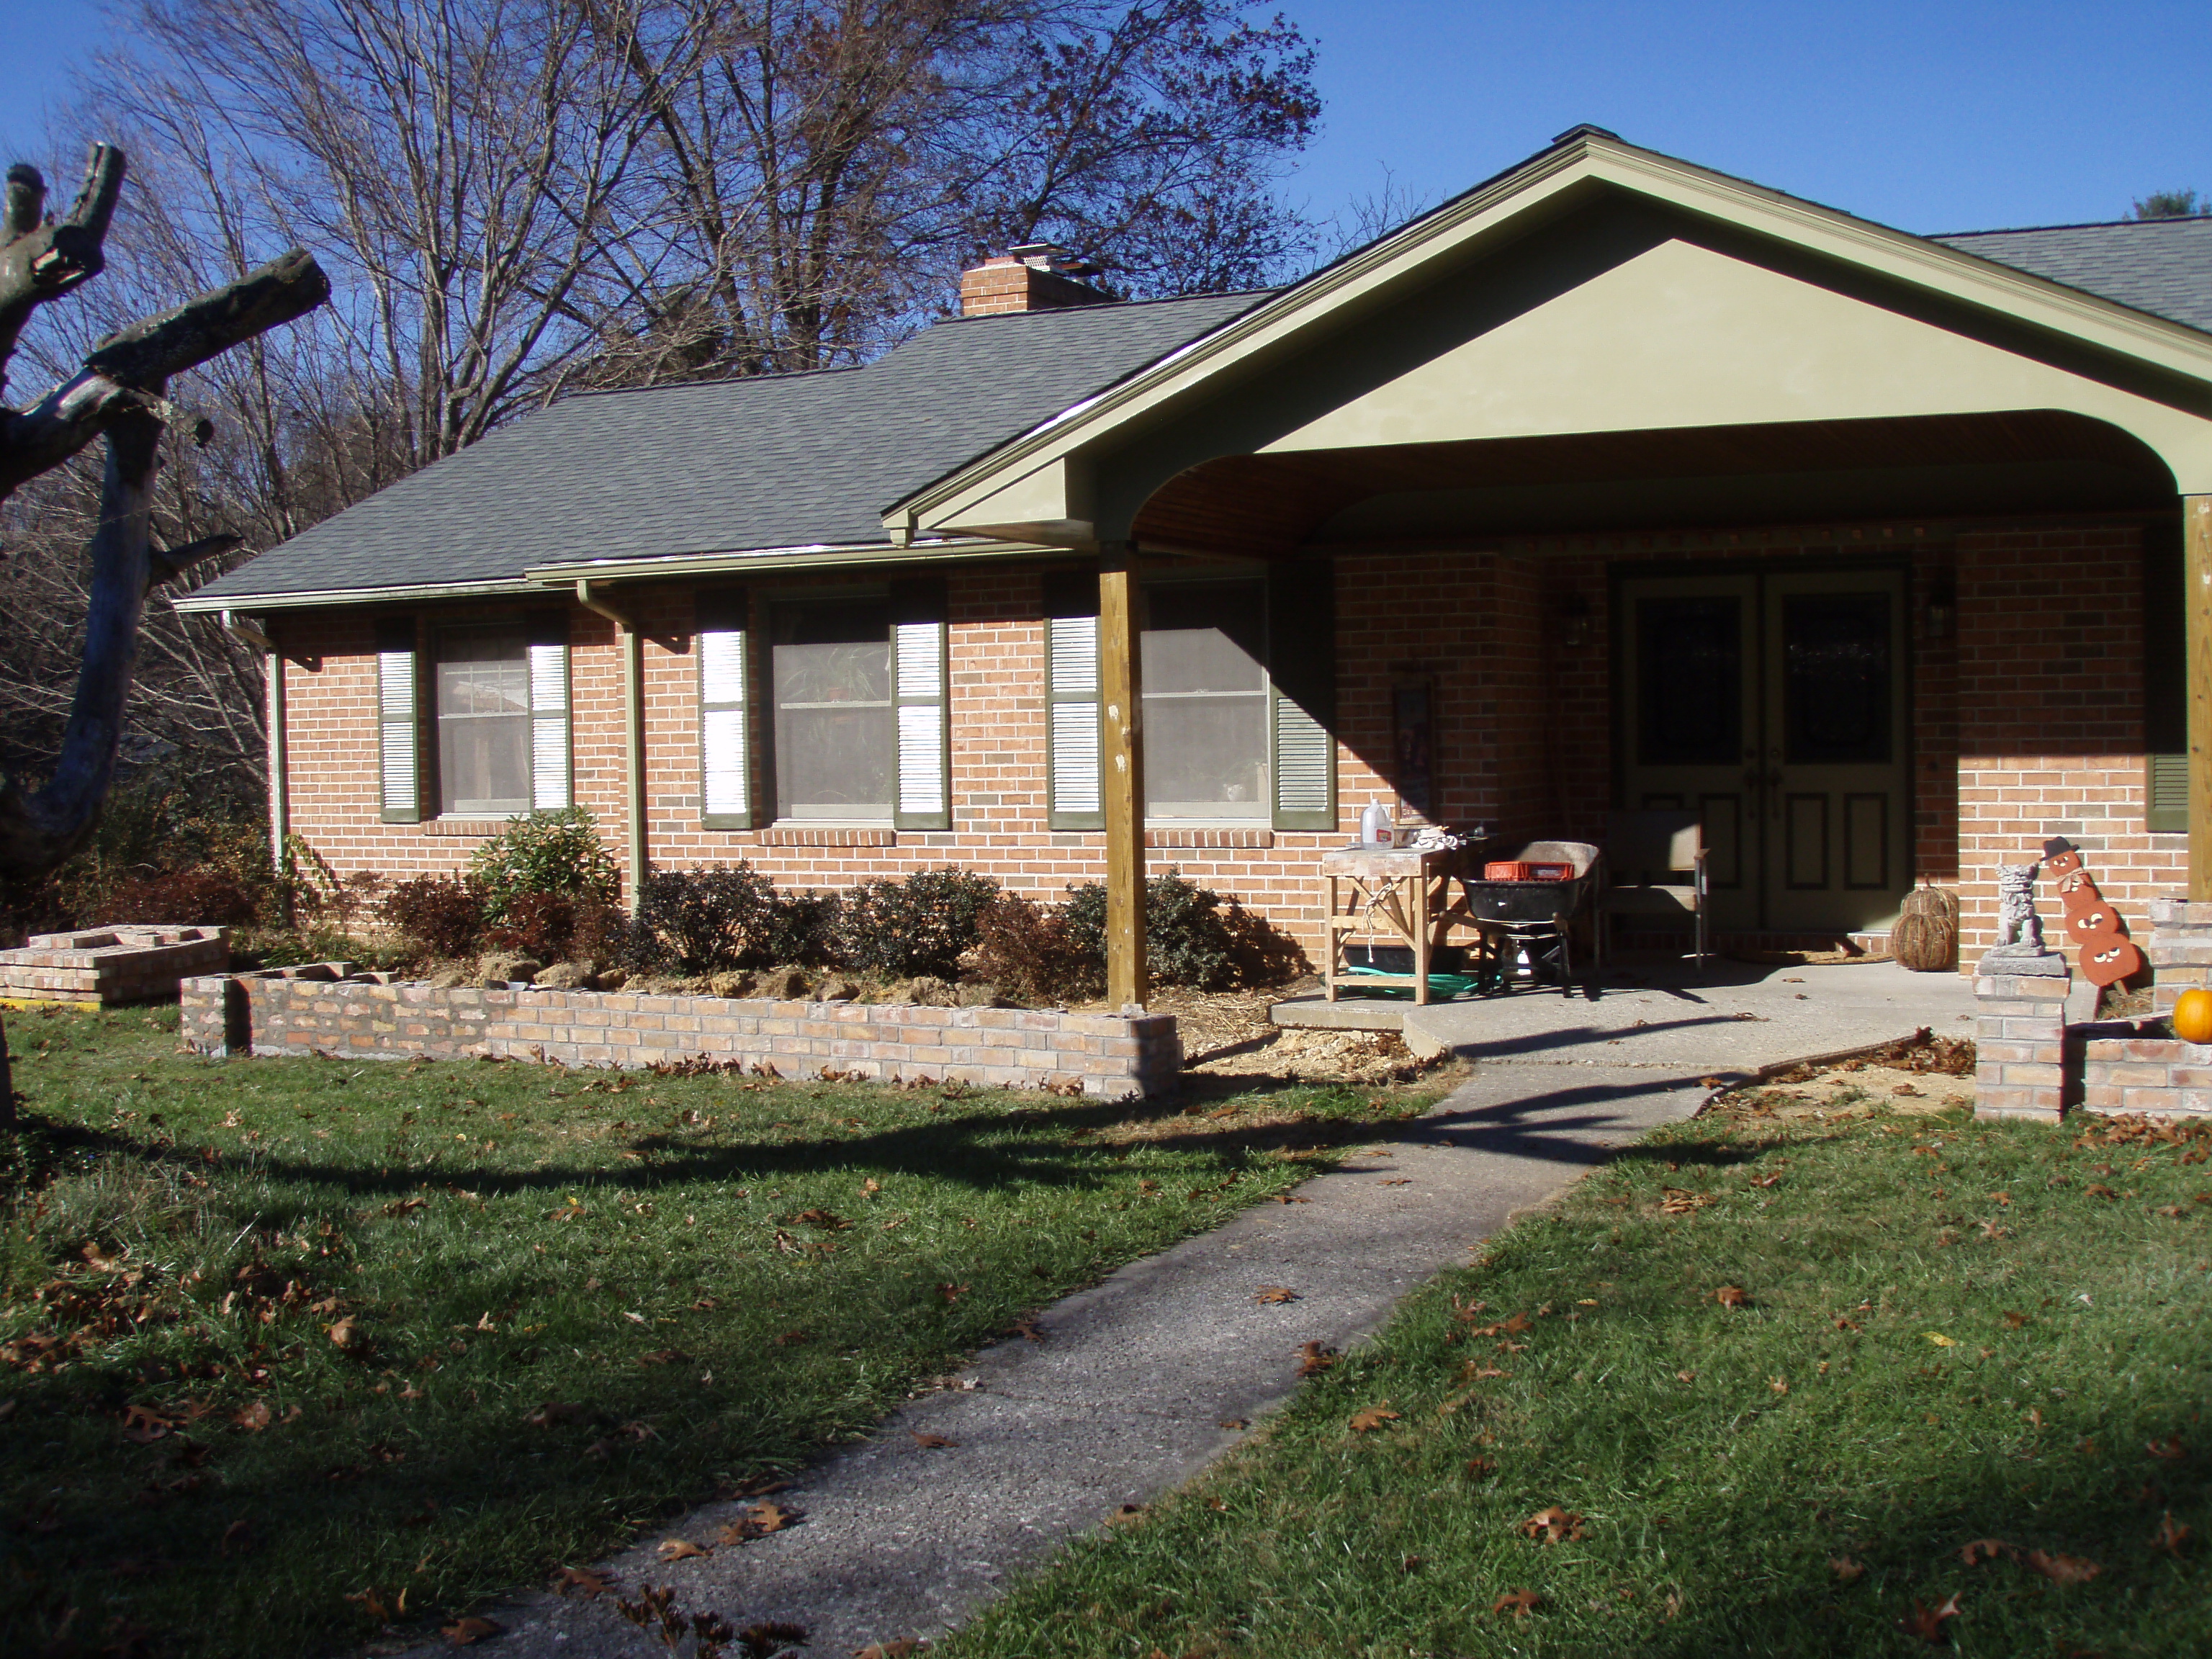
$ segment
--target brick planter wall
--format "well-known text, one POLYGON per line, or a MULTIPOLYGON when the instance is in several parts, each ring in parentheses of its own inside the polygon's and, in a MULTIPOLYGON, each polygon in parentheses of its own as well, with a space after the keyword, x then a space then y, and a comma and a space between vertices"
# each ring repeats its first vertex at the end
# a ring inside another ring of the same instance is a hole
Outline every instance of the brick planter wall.
MULTIPOLYGON (((2157 1030, 2157 1021, 2063 1024, 2066 979, 1992 978, 1986 963, 1978 981, 1978 1115, 2030 1115, 2055 1120, 2067 1106, 2106 1114, 2136 1114, 2162 1117, 2212 1115, 2212 1045, 2187 1044, 2157 1030)), ((2148 903, 2153 929, 2141 945, 2154 970, 2154 1005, 2160 1020, 2170 1013, 2182 990, 2206 985, 2212 974, 2212 904, 2155 897, 2148 903)))
POLYGON ((223 969, 229 963, 228 929, 220 927, 145 925, 111 927, 74 933, 32 936, 24 948, 0 951, 0 995, 36 1000, 110 1005, 166 1000, 176 995, 182 978, 223 969))
POLYGON ((886 1081, 927 1079, 1021 1088, 1048 1088, 1109 1099, 1172 1093, 1183 1057, 1175 1017, 787 1001, 562 990, 448 988, 347 972, 342 964, 190 980, 180 989, 182 1034, 188 1046, 205 1054, 301 1054, 320 1052, 359 1058, 498 1058, 632 1067, 695 1058, 769 1063, 787 1078, 836 1073, 886 1081))

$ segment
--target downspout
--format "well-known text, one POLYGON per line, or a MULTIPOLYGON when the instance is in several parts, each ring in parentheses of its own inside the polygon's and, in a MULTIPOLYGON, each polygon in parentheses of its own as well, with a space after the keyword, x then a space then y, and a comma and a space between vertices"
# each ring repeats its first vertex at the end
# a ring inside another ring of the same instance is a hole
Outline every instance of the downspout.
POLYGON ((267 743, 269 807, 272 866, 280 875, 283 872, 289 835, 287 678, 285 658, 271 637, 257 626, 226 609, 222 614, 222 625, 233 635, 264 653, 265 691, 264 714, 267 743))
POLYGON ((615 623, 622 640, 627 816, 628 821, 627 854, 629 903, 634 912, 638 904, 647 872, 646 787, 643 761, 641 636, 632 616, 597 594, 590 580, 579 580, 574 589, 577 604, 615 623))

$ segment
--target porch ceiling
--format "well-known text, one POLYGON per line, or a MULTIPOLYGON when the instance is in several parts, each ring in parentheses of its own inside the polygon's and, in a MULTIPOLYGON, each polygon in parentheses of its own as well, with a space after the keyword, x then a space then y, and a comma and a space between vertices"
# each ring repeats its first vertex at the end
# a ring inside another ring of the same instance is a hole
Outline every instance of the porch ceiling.
POLYGON ((1134 520, 1139 543, 1268 556, 1313 547, 1448 537, 1910 515, 2172 508, 2175 483, 2165 464, 2142 441, 2105 423, 2060 410, 1617 431, 1218 457, 1178 474, 1154 494, 1134 520))

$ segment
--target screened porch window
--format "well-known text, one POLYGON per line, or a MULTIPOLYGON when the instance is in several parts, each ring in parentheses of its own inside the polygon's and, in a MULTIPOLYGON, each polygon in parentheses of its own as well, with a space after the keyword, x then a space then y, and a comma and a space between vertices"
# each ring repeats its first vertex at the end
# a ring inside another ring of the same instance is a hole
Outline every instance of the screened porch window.
POLYGON ((880 599, 778 604, 772 611, 771 671, 777 813, 780 818, 890 823, 894 814, 896 732, 892 692, 890 605, 880 599))
POLYGON ((452 815, 489 815, 527 812, 532 805, 532 732, 529 635, 522 627, 446 629, 438 634, 435 688, 441 811, 452 815))
POLYGON ((1255 581, 1199 581, 1147 586, 1148 624, 1140 639, 1147 817, 1155 820, 1267 819, 1270 817, 1268 688, 1266 668, 1265 586, 1255 581))

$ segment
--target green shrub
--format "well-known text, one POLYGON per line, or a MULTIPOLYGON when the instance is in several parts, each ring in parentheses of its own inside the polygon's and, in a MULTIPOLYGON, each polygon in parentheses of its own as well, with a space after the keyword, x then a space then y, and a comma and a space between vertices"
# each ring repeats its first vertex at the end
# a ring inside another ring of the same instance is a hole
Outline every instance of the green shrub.
POLYGON ((770 880, 743 861, 732 866, 652 872, 643 882, 625 954, 633 965, 698 975, 731 970, 762 961, 776 897, 770 880))
POLYGON ((620 890, 615 858, 599 837, 592 815, 581 806, 533 811, 514 820, 506 830, 481 845, 471 861, 471 875, 482 897, 486 921, 505 921, 509 902, 522 894, 557 895, 580 901, 612 902, 620 890))
POLYGON ((842 896, 836 893, 811 890, 793 893, 775 892, 757 949, 748 959, 747 966, 784 964, 811 966, 835 965, 841 961, 837 935, 843 908, 842 896))
MULTIPOLYGON (((1237 980, 1237 950, 1221 910, 1219 895, 1198 886, 1173 869, 1151 878, 1146 884, 1146 930, 1148 972, 1152 983, 1212 990, 1230 988, 1237 980)), ((1071 939, 1079 951, 1104 961, 1107 892, 1103 884, 1072 884, 1064 913, 1071 939)))
POLYGON ((950 867, 917 872, 903 880, 880 880, 858 884, 844 896, 834 926, 835 950, 843 967, 901 979, 923 975, 951 978, 958 973, 960 957, 978 944, 980 916, 1001 891, 996 880, 974 872, 950 867))
POLYGON ((422 951, 433 956, 453 957, 473 954, 481 944, 485 924, 483 895, 471 879, 451 876, 418 878, 396 884, 380 905, 381 918, 422 951))

